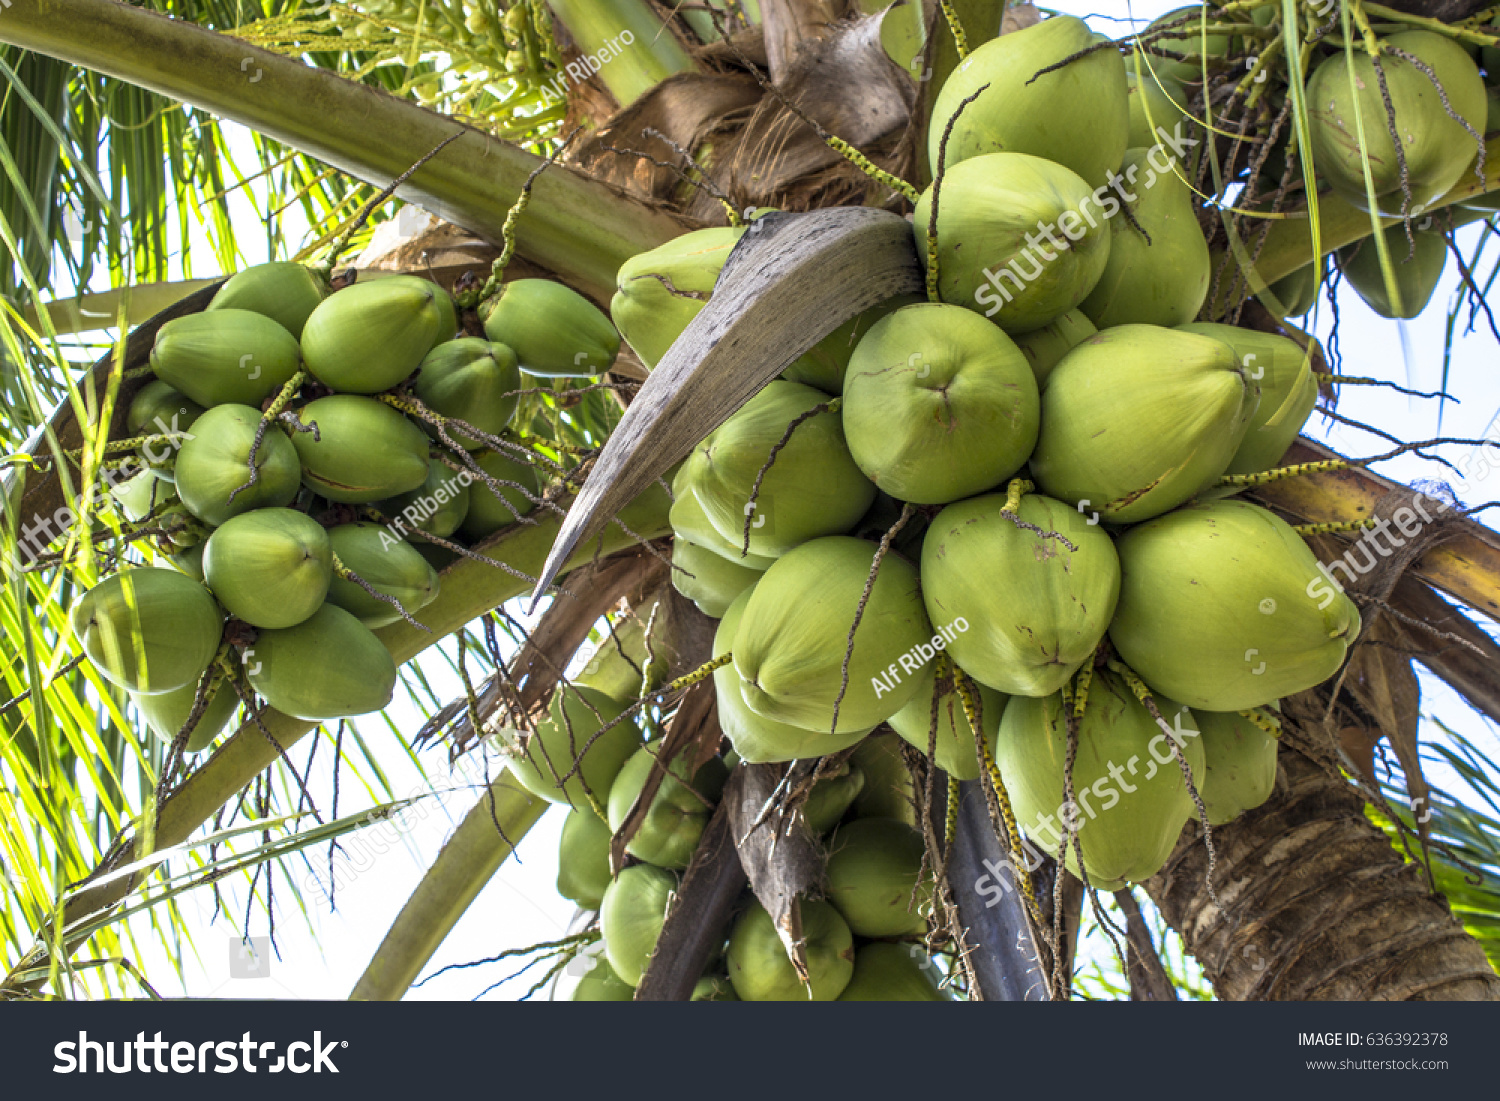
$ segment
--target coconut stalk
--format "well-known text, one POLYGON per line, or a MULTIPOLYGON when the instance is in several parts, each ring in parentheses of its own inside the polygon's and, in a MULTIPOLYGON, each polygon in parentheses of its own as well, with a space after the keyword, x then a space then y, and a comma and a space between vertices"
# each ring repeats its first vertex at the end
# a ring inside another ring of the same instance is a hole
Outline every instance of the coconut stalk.
POLYGON ((621 107, 627 106, 640 95, 672 75, 698 70, 689 52, 645 0, 548 0, 548 6, 566 27, 581 54, 601 61, 597 76, 621 107), (631 41, 619 41, 628 32, 631 41))
MULTIPOLYGON (((378 187, 384 187, 456 132, 462 135, 397 190, 397 195, 494 243, 500 243, 509 205, 540 159, 476 129, 380 91, 193 24, 110 0, 13 0, 0 14, 0 40, 155 91, 244 125, 378 187)), ((612 292, 615 272, 624 259, 668 241, 683 229, 672 217, 562 167, 552 167, 536 179, 531 203, 516 224, 517 254, 551 269, 581 290, 607 301, 612 292)))

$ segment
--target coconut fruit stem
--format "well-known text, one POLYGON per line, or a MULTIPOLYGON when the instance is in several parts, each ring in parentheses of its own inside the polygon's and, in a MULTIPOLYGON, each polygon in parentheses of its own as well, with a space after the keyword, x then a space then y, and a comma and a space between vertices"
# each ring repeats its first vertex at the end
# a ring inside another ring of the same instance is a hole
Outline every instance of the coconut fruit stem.
POLYGON ((287 406, 308 377, 305 369, 299 369, 285 384, 264 411, 255 432, 247 457, 249 479, 230 493, 227 503, 232 503, 239 493, 255 485, 259 479, 257 460, 260 447, 271 424, 280 420, 287 406))
POLYGON ((1279 720, 1271 713, 1263 709, 1241 710, 1239 714, 1273 739, 1279 740, 1282 732, 1279 720))
POLYGON ((1342 534, 1365 530, 1373 529, 1377 522, 1374 517, 1360 519, 1310 524, 1293 525, 1293 529, 1300 535, 1306 536, 1328 534, 1342 534))
POLYGON ((941 8, 948 28, 954 40, 957 56, 961 61, 969 56, 970 50, 966 35, 960 20, 951 0, 940 0, 941 8))

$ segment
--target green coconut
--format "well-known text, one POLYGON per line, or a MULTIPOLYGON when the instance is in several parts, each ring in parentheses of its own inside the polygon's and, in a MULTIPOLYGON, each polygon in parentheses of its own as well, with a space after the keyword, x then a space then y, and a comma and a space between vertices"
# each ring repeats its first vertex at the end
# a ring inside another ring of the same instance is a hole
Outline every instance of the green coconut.
MULTIPOLYGON (((827 729, 811 730, 763 716, 752 709, 745 699, 739 674, 732 663, 714 670, 719 726, 742 759, 753 764, 816 758, 839 752, 857 743, 870 731, 866 728, 832 734, 827 729)), ((726 610, 715 634, 713 652, 715 659, 730 652, 746 607, 754 589, 753 585, 739 595, 726 610)))
POLYGON ((602 899, 599 916, 606 957, 618 978, 632 987, 639 984, 654 951, 665 921, 667 906, 678 885, 677 876, 672 872, 647 864, 637 864, 625 869, 611 882, 602 899))
POLYGON ((286 261, 276 261, 253 266, 236 274, 223 284, 205 310, 211 312, 232 309, 246 310, 263 315, 278 323, 295 338, 300 339, 307 320, 313 311, 331 292, 327 280, 304 264, 286 261))
POLYGON ((1349 57, 1342 49, 1325 58, 1312 73, 1307 89, 1312 154, 1319 176, 1338 196, 1359 209, 1369 210, 1364 171, 1367 162, 1378 207, 1385 214, 1401 214, 1403 204, 1402 181, 1404 172, 1414 213, 1425 209, 1453 187, 1474 162, 1478 143, 1473 135, 1484 132, 1488 100, 1478 68, 1462 47, 1445 36, 1417 29, 1383 37, 1382 43, 1413 55, 1434 73, 1443 88, 1442 94, 1418 67, 1388 51, 1381 56, 1386 88, 1383 92, 1368 54, 1358 48, 1349 57), (1401 140, 1404 166, 1398 158, 1390 133, 1393 125, 1401 140), (1389 122, 1384 100, 1388 92, 1394 123, 1389 122))
POLYGON ((613 622, 609 631, 603 633, 585 666, 573 679, 575 683, 595 689, 623 704, 634 702, 642 692, 643 670, 649 669, 654 683, 664 683, 667 678, 668 662, 665 653, 648 653, 645 636, 645 625, 655 604, 649 603, 632 614, 621 616, 613 622))
MULTIPOLYGON (((736 543, 720 534, 710 521, 691 486, 690 479, 679 475, 673 484, 674 500, 669 512, 669 521, 678 540, 711 552, 735 565, 761 573, 775 560, 774 556, 741 553, 742 543, 736 543)), ((681 468, 686 472, 693 463, 691 459, 681 468)))
MULTIPOLYGON (((151 695, 131 694, 131 698, 139 709, 149 728, 163 743, 172 744, 190 717, 197 697, 198 684, 194 682, 173 691, 151 695)), ((209 696, 204 709, 194 725, 183 748, 186 753, 199 753, 215 740, 229 722, 240 702, 239 696, 231 685, 222 681, 209 696)))
POLYGON ((866 478, 895 498, 918 504, 942 504, 982 492, 1003 482, 1024 465, 1036 442, 1040 411, 1036 381, 1025 356, 1001 329, 968 309, 943 303, 926 303, 902 307, 875 324, 854 351, 845 382, 842 421, 849 452, 866 478))
POLYGON ((1133 523, 1159 515, 1215 484, 1244 441, 1259 400, 1258 385, 1227 344, 1207 336, 1146 325, 1123 325, 1102 331, 1074 349, 1054 369, 1042 397, 1042 424, 1029 469, 1042 491, 1113 523, 1133 523))
POLYGON ((366 504, 415 489, 424 483, 429 472, 428 441, 419 426, 399 411, 378 400, 356 394, 337 394, 314 400, 296 412, 302 425, 317 425, 317 431, 296 431, 291 439, 302 465, 302 481, 308 488, 336 503, 366 504))
POLYGON ((1083 19, 1059 14, 1027 28, 992 38, 973 50, 946 79, 934 103, 929 134, 929 161, 933 175, 938 175, 940 146, 949 120, 958 114, 946 141, 946 169, 979 155, 998 152, 1027 154, 1053 161, 1073 171, 1093 188, 1102 185, 1124 152, 1129 118, 1125 63, 1118 50, 1102 48, 1075 58, 1098 40, 1083 19), (978 93, 959 113, 959 105, 978 93))
MULTIPOLYGON (((997 493, 949 505, 934 521, 924 542, 921 565, 922 586, 929 617, 947 641, 948 655, 968 674, 983 684, 1002 692, 1037 697, 1057 691, 1094 652, 1114 613, 1119 587, 1119 565, 1112 540, 1092 518, 1057 500, 1032 493, 1022 497, 1017 511, 1021 524, 1002 514, 1007 498, 997 493)), ((923 718, 919 747, 925 750, 927 721, 923 718)))
POLYGON ((734 923, 727 950, 729 977, 739 998, 746 1001, 835 1001, 852 978, 855 954, 851 930, 835 908, 826 902, 803 898, 799 902, 808 972, 806 984, 798 976, 777 933, 773 918, 759 903, 753 903, 734 923))
POLYGON ((1303 316, 1315 305, 1322 265, 1310 263, 1271 284, 1267 290, 1281 303, 1284 310, 1281 316, 1290 318, 1303 316))
POLYGON ((802 545, 776 561, 751 592, 733 641, 734 664, 746 704, 759 715, 811 729, 847 732, 866 730, 894 715, 912 698, 920 681, 915 674, 935 655, 934 632, 922 604, 916 567, 890 553, 880 563, 850 648, 848 641, 871 571, 876 545, 852 537, 831 536, 802 545))
POLYGON ((450 295, 434 283, 415 276, 399 275, 353 284, 327 297, 307 318, 301 337, 302 358, 309 373, 332 389, 349 394, 371 394, 390 389, 413 373, 436 345, 454 338, 457 330, 456 311, 450 295))
POLYGON ((1330 580, 1305 542, 1288 524, 1260 506, 1233 499, 1187 506, 1125 532, 1118 542, 1122 575, 1120 601, 1108 634, 1119 656, 1153 689, 1207 711, 1233 711, 1257 707, 1318 685, 1339 669, 1360 628, 1360 614, 1351 600, 1330 580))
POLYGON ((1013 338, 1016 345, 1026 358, 1039 388, 1044 387, 1052 370, 1068 351, 1097 333, 1097 328, 1081 311, 1076 309, 1064 313, 1043 327, 1013 338))
POLYGON ((160 479, 152 469, 142 470, 123 481, 110 485, 109 492, 118 503, 122 514, 131 522, 140 522, 154 510, 164 508, 180 500, 172 482, 160 479))
POLYGON ((256 481, 250 485, 249 457, 262 416, 256 409, 241 405, 214 406, 195 422, 195 436, 182 444, 174 470, 178 495, 192 514, 209 525, 220 525, 232 517, 256 508, 285 506, 294 502, 301 484, 301 466, 295 446, 279 428, 272 426, 265 434, 256 453, 256 481))
POLYGON ((583 975, 571 996, 571 1001, 633 1001, 634 988, 619 978, 606 960, 600 958, 587 973, 583 975))
POLYGON ((918 945, 907 943, 871 942, 859 946, 856 951, 852 978, 837 1000, 842 1001, 912 1001, 942 1002, 952 1000, 940 989, 941 976, 929 960, 921 962, 925 957, 918 945))
MULTIPOLYGON (((333 527, 327 534, 331 551, 340 564, 375 590, 395 599, 407 614, 414 614, 436 599, 441 588, 437 572, 409 543, 393 537, 384 526, 368 522, 354 522, 333 527)), ((356 616, 367 627, 375 629, 398 621, 402 616, 392 604, 372 595, 356 581, 335 575, 329 585, 327 600, 356 616)))
POLYGON ((841 325, 783 371, 780 377, 784 380, 808 385, 828 395, 838 395, 843 392, 845 376, 855 349, 874 325, 897 309, 925 301, 921 296, 910 294, 894 297, 856 315, 841 325))
MULTIPOLYGON (((1163 75, 1159 68, 1154 75, 1142 59, 1142 75, 1138 77, 1130 61, 1126 62, 1128 124, 1126 148, 1150 147, 1163 141, 1158 128, 1171 134, 1177 126, 1191 124, 1186 112, 1187 96, 1179 81, 1169 75, 1163 75)), ((1152 57, 1153 65, 1160 59, 1152 57)))
POLYGON ((286 329, 265 316, 245 310, 222 310, 184 315, 167 322, 157 333, 149 361, 156 376, 203 408, 225 404, 258 406, 291 379, 300 366, 297 340, 286 329))
POLYGON ((185 548, 169 557, 172 565, 185 575, 201 583, 205 580, 202 562, 203 555, 207 541, 185 548))
POLYGON ((902 756, 901 739, 893 733, 871 734, 855 747, 850 763, 859 768, 865 779, 862 789, 853 802, 850 813, 857 818, 882 817, 904 821, 911 825, 916 825, 914 782, 902 756))
POLYGON ((1200 790, 1210 825, 1223 825, 1266 802, 1274 790, 1277 773, 1278 741, 1239 712, 1194 712, 1195 725, 1200 731, 1207 769, 1200 790))
POLYGON ((480 307, 487 339, 513 348, 522 369, 533 375, 559 377, 597 376, 610 368, 618 352, 621 338, 607 316, 581 295, 564 285, 548 279, 519 279, 505 283, 499 292, 480 307))
MULTIPOLYGON (((1163 730, 1120 678, 1106 670, 1097 670, 1090 683, 1072 770, 1072 804, 1066 800, 1064 776, 1069 738, 1066 708, 1060 692, 1044 698, 1015 698, 1008 704, 997 744, 997 761, 1018 825, 1036 845, 1056 860, 1070 823, 1081 847, 1089 884, 1103 890, 1117 890, 1126 883, 1145 881, 1163 866, 1195 807, 1171 746, 1176 742, 1198 785, 1204 776, 1204 752, 1188 707, 1160 695, 1154 700, 1172 735, 1163 730)), ((1066 866, 1080 876, 1076 852, 1070 843, 1066 853, 1066 866)))
POLYGON ((1143 70, 1147 67, 1163 80, 1173 80, 1181 83, 1202 82, 1205 66, 1212 73, 1231 50, 1230 35, 1208 32, 1208 25, 1220 20, 1216 12, 1206 4, 1193 4, 1169 12, 1152 21, 1142 35, 1149 35, 1150 52, 1141 56, 1143 70), (1151 35, 1155 30, 1175 24, 1172 29, 1159 35, 1151 35))
POLYGON ((710 550, 696 546, 684 538, 673 540, 671 581, 675 589, 694 603, 709 618, 721 618, 731 603, 758 580, 762 571, 738 564, 710 550))
MULTIPOLYGON (((888 721, 893 730, 924 755, 928 754, 933 730, 933 698, 937 694, 935 762, 954 779, 965 781, 978 779, 981 771, 973 730, 951 676, 943 678, 942 690, 938 692, 935 671, 930 667, 924 667, 921 685, 911 701, 888 721)), ((992 751, 1008 696, 982 684, 976 686, 979 708, 979 717, 986 743, 992 751)))
POLYGON ((764 475, 753 503, 750 494, 770 455, 794 420, 829 400, 824 393, 797 383, 773 380, 698 447, 683 476, 715 530, 734 547, 739 548, 748 516, 751 554, 775 557, 810 539, 847 530, 864 514, 876 492, 850 456, 839 413, 824 410, 799 424, 764 475))
MULTIPOLYGON (((1120 201, 1109 191, 1096 194, 1082 178, 1057 163, 1020 153, 995 153, 974 157, 950 168, 943 177, 937 227, 940 300, 979 312, 1013 335, 1040 328, 1083 302, 1103 275, 1111 246, 1108 222, 1120 201)), ((913 226, 918 255, 925 268, 932 188, 927 188, 916 205, 913 226)))
POLYGON ((490 534, 514 523, 534 510, 542 491, 537 468, 506 453, 487 449, 474 454, 475 463, 500 486, 499 496, 485 480, 476 477, 470 487, 470 505, 458 530, 467 542, 477 542, 490 534))
POLYGON ((1379 252, 1373 240, 1367 239, 1337 251, 1337 260, 1343 276, 1369 307, 1382 317, 1393 319, 1409 319, 1417 317, 1427 305, 1440 281, 1448 259, 1447 237, 1437 229, 1413 229, 1411 243, 1406 238, 1404 225, 1398 224, 1383 230, 1398 299, 1393 299, 1385 281, 1380 264, 1379 252))
POLYGON ((1210 277, 1210 252, 1196 217, 1192 191, 1186 180, 1173 171, 1173 162, 1163 146, 1150 149, 1134 148, 1126 152, 1121 169, 1124 178, 1118 185, 1139 228, 1122 214, 1110 220, 1112 239, 1105 271, 1079 308, 1100 330, 1132 322, 1172 327, 1194 319, 1206 298, 1210 277))
MULTIPOLYGON (((729 774, 722 760, 713 756, 695 770, 689 770, 686 752, 675 757, 667 769, 639 827, 626 846, 627 853, 658 867, 682 870, 688 866, 729 774)), ((620 832, 653 771, 662 767, 657 763, 662 743, 659 738, 640 747, 622 767, 609 791, 608 807, 609 829, 620 832)))
POLYGON ((564 818, 559 845, 559 866, 556 884, 558 893, 586 910, 598 910, 611 880, 609 854, 612 830, 590 807, 570 811, 564 818))
POLYGON ((618 270, 616 292, 610 303, 610 316, 614 325, 648 369, 653 368, 707 302, 728 256, 749 227, 714 227, 689 232, 627 260, 618 270))
POLYGON ((1214 338, 1229 346, 1252 382, 1260 388, 1261 395, 1244 438, 1224 473, 1231 475, 1258 473, 1276 467, 1297 437, 1315 405, 1318 395, 1318 381, 1313 372, 1310 356, 1299 344, 1287 337, 1245 328, 1214 323, 1189 323, 1180 329, 1214 338))
MULTIPOLYGON (((131 436, 182 433, 186 434, 205 409, 163 381, 158 379, 149 382, 136 393, 127 412, 127 428, 131 436)), ((158 441, 142 445, 139 452, 158 477, 171 481, 177 453, 185 439, 186 435, 179 439, 158 441)))
MULTIPOLYGON (((521 384, 516 354, 508 346, 466 336, 439 344, 422 360, 413 392, 428 408, 443 416, 460 419, 482 432, 497 436, 510 424, 517 406, 521 384)), ((484 445, 451 427, 448 435, 463 447, 472 450, 484 445)), ((424 422, 423 426, 430 436, 439 438, 437 427, 424 422)))
POLYGON ((829 768, 822 778, 814 785, 802 807, 804 820, 810 833, 819 836, 831 830, 851 807, 865 784, 863 771, 847 760, 829 768))
POLYGON ((420 545, 433 546, 413 534, 417 530, 442 538, 450 537, 461 525, 468 513, 471 501, 471 485, 476 479, 470 471, 450 469, 434 452, 429 452, 427 478, 421 486, 388 499, 376 502, 373 507, 390 521, 392 527, 404 537, 420 545))
POLYGON ((925 844, 918 830, 897 819, 861 818, 840 826, 831 839, 827 868, 827 897, 856 935, 867 937, 889 937, 915 934, 926 930, 926 916, 932 905, 932 875, 923 876, 925 844))
POLYGON ((640 731, 630 718, 616 723, 600 733, 606 724, 618 719, 628 706, 592 688, 564 683, 553 694, 547 713, 511 758, 509 766, 520 783, 532 793, 548 801, 588 810, 591 794, 601 809, 607 806, 610 790, 623 765, 641 745, 640 731), (581 756, 581 767, 573 771, 581 756))
POLYGON ((89 660, 109 683, 142 695, 154 695, 196 684, 218 650, 224 617, 207 588, 172 569, 144 567, 121 570, 93 586, 76 601, 70 613, 71 627, 89 660))
POLYGON ((324 602, 332 575, 332 554, 328 532, 307 514, 286 508, 264 508, 231 518, 213 532, 206 544, 203 560, 206 584, 231 615, 258 628, 287 628, 308 619, 324 602))
POLYGON ((253 644, 244 650, 243 659, 251 686, 273 707, 288 715, 315 723, 378 711, 390 703, 397 677, 397 666, 382 642, 352 614, 326 601, 312 616, 293 627, 261 631, 253 644))

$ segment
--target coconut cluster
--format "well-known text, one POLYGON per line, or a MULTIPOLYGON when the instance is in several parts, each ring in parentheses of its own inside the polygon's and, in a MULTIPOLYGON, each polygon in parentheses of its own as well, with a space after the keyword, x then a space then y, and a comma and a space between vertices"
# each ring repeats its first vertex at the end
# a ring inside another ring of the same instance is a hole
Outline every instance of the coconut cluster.
MULTIPOLYGON (((1314 687, 1336 673, 1359 630, 1360 614, 1293 528, 1224 479, 1274 469, 1297 436, 1318 397, 1309 351, 1285 336, 1197 320, 1210 287, 1210 254, 1187 183, 1197 146, 1174 89, 1201 65, 1198 40, 1158 38, 1147 63, 1160 69, 1163 100, 1150 107, 1124 56, 1071 16, 1055 16, 974 49, 937 94, 930 151, 935 182, 915 205, 914 244, 937 288, 932 300, 895 299, 852 319, 789 368, 697 446, 673 477, 674 584, 720 623, 713 653, 733 658, 716 672, 719 723, 744 761, 777 762, 840 752, 888 726, 958 779, 977 779, 991 753, 1028 837, 1054 857, 1075 833, 1090 881, 1109 888, 1158 871, 1200 796, 1222 822, 1267 798, 1275 771, 1274 711, 1281 697, 1314 687), (1082 704, 1072 781, 1064 776, 1070 711, 1082 704)), ((660 357, 703 306, 743 227, 693 232, 622 266, 610 312, 622 334, 649 364, 660 357)), ((1429 190, 1452 185, 1451 164, 1429 190)))
POLYGON ((160 530, 169 565, 122 569, 83 595, 72 610, 73 629, 101 676, 128 691, 157 735, 195 752, 211 743, 251 691, 284 714, 318 722, 376 711, 390 703, 397 677, 395 662, 374 631, 418 612, 439 596, 439 568, 456 555, 454 539, 472 544, 527 515, 540 501, 543 486, 528 448, 506 432, 517 410, 523 375, 591 377, 610 367, 620 339, 603 313, 567 287, 545 280, 513 280, 481 306, 485 337, 463 335, 454 298, 425 278, 394 276, 332 289, 323 276, 297 263, 271 263, 245 270, 226 281, 204 311, 170 320, 158 330, 149 361, 155 377, 133 396, 126 419, 147 468, 115 490, 126 517, 160 530))

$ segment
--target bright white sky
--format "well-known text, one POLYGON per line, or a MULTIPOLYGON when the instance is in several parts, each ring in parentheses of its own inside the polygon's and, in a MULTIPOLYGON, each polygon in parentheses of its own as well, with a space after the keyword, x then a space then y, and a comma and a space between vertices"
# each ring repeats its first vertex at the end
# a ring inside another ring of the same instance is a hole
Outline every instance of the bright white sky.
MULTIPOLYGON (((451 831, 479 795, 476 789, 459 788, 453 794, 423 803, 414 826, 403 834, 388 826, 346 839, 358 872, 338 893, 338 912, 330 913, 316 889, 306 892, 308 915, 300 915, 284 887, 277 892, 279 943, 285 958, 270 961, 266 978, 232 978, 230 969, 244 912, 243 881, 226 889, 235 923, 208 922, 213 900, 206 890, 183 902, 198 954, 185 959, 181 992, 148 950, 145 969, 165 992, 225 998, 346 998, 394 918, 451 831)), ((518 858, 507 862, 475 901, 423 974, 565 934, 574 908, 555 893, 556 850, 562 812, 552 811, 524 838, 518 858)), ((1447 390, 1465 395, 1464 405, 1446 405, 1439 433, 1437 404, 1373 388, 1345 387, 1339 408, 1347 416, 1385 426, 1408 440, 1438 436, 1479 437, 1491 434, 1500 404, 1496 345, 1481 316, 1476 334, 1455 336, 1447 390)), ((1446 304, 1460 285, 1452 263, 1425 315, 1405 325, 1380 319, 1347 288, 1340 301, 1344 373, 1392 380, 1419 391, 1441 389, 1446 304)), ((1423 675, 1424 711, 1469 734, 1486 751, 1497 750, 1494 730, 1434 677, 1423 675)), ((410 998, 463 999, 472 997, 516 967, 504 962, 446 975, 409 993, 410 998)), ((359 723, 364 735, 391 773, 392 786, 403 795, 423 788, 423 781, 404 760, 388 725, 376 715, 359 723)), ((1346 455, 1371 454, 1387 448, 1365 434, 1315 420, 1306 430, 1346 455)), ((1378 469, 1398 479, 1443 478, 1439 467, 1405 456, 1378 469)), ((1061 0, 1058 9, 1089 17, 1100 30, 1117 36, 1126 29, 1117 18, 1091 15, 1095 3, 1061 0)), ((1500 476, 1489 474, 1459 491, 1468 506, 1500 497, 1500 476)), ((1111 9, 1147 21, 1176 6, 1166 0, 1145 0, 1111 9)), ((326 745, 309 783, 327 810, 331 781, 326 745)), ((343 780, 341 814, 372 802, 347 772, 343 780)), ((436 657, 425 665, 438 690, 459 695, 457 680, 436 657)), ((422 720, 415 708, 398 704, 389 711, 397 729, 415 732, 422 720)), ((450 786, 443 753, 424 753, 424 763, 438 789, 450 786)), ((489 994, 489 998, 519 997, 530 983, 523 979, 489 994)), ((196 241, 197 275, 212 268, 211 253, 196 241)), ((245 202, 246 242, 256 241, 255 214, 245 202)), ((1312 326, 1326 336, 1331 320, 1324 302, 1312 326)), ((257 908, 250 932, 260 936, 267 930, 264 912, 257 908)), ((1444 737, 1431 721, 1424 723, 1424 740, 1444 737)), ((312 858, 326 880, 326 852, 312 858)), ((303 881, 309 869, 296 865, 290 873, 303 881)), ((1436 769, 1428 775, 1442 785, 1446 774, 1436 769)), ((301 764, 307 751, 304 744, 294 755, 301 764)))

